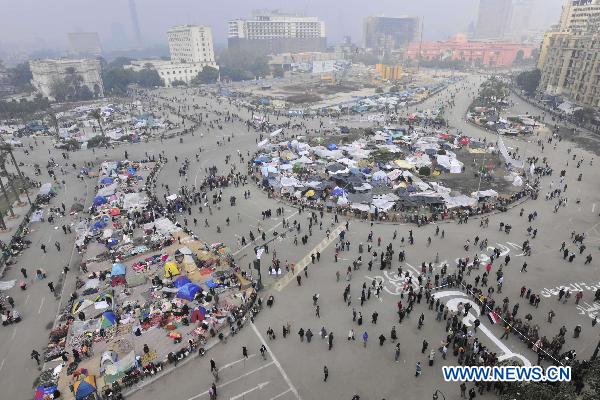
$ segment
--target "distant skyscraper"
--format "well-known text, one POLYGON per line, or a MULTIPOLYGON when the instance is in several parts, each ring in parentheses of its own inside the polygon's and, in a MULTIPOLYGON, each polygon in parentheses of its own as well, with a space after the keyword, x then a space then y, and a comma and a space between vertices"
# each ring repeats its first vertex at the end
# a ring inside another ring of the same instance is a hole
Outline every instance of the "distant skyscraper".
POLYGON ((133 31, 137 46, 141 46, 142 42, 141 37, 141 33, 138 19, 137 10, 135 2, 135 0, 129 0, 130 17, 131 17, 133 31))
POLYGON ((404 49, 411 43, 418 40, 419 28, 419 19, 415 17, 377 17, 371 16, 365 18, 363 27, 364 45, 367 48, 376 49, 380 51, 389 51, 393 50, 404 49))
POLYGON ((475 38, 480 39, 502 39, 509 29, 510 22, 511 18, 512 0, 480 0, 479 6, 477 26, 475 32, 475 38))
POLYGON ((102 51, 99 36, 97 32, 77 32, 73 33, 68 33, 69 49, 71 55, 79 57, 96 57, 101 55, 102 51))

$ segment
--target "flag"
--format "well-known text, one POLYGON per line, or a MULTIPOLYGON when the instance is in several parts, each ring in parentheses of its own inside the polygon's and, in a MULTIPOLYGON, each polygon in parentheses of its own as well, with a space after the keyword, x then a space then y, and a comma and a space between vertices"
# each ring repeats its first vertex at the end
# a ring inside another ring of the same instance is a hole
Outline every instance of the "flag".
POLYGON ((493 311, 488 313, 488 317, 491 323, 493 324, 497 324, 500 322, 500 318, 496 312, 493 311))

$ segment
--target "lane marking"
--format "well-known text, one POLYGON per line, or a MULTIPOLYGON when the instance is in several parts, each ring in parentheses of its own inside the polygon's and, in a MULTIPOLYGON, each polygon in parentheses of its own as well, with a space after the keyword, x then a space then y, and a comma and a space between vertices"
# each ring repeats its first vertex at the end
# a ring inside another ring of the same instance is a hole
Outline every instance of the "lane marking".
POLYGON ((293 394, 295 395, 296 399, 301 400, 297 390, 293 384, 285 371, 273 353, 265 340, 260 333, 256 327, 254 323, 251 322, 250 325, 257 336, 261 342, 265 347, 272 360, 272 362, 276 365, 282 376, 288 385, 293 394))
POLYGON ((40 307, 39 305, 38 314, 40 314, 42 310, 42 308, 43 306, 45 301, 45 297, 42 297, 40 307))
POLYGON ((230 400, 236 400, 244 397, 245 395, 250 393, 256 390, 262 390, 263 387, 267 386, 270 382, 271 381, 268 381, 260 383, 258 385, 252 388, 230 398, 230 400))
POLYGON ((17 330, 17 327, 15 327, 11 336, 11 340, 13 340, 15 338, 17 330))
POLYGON ((311 254, 315 254, 317 251, 321 252, 328 247, 335 241, 338 240, 340 232, 344 231, 345 225, 340 223, 334 230, 330 232, 330 237, 328 238, 326 237, 320 242, 299 261, 295 264, 294 269, 294 273, 287 273, 275 284, 275 288, 279 291, 283 290, 296 276, 302 273, 304 268, 312 262, 311 254))
MULTIPOLYGON (((218 390, 219 389, 232 383, 234 383, 252 374, 268 367, 274 364, 274 362, 272 361, 268 363, 244 374, 235 378, 225 382, 219 385, 217 385, 218 390)), ((208 390, 205 391, 189 398, 186 400, 194 400, 208 394, 208 390)))
POLYGON ((27 305, 30 298, 30 294, 29 293, 26 297, 26 299, 24 303, 24 305, 27 305))
POLYGON ((217 367, 220 373, 223 369, 231 367, 234 365, 244 361, 248 359, 250 359, 256 356, 256 354, 251 354, 247 357, 249 358, 242 358, 238 360, 234 361, 224 365, 221 368, 217 367))
POLYGON ((0 364, 0 370, 1 372, 3 368, 5 363, 5 359, 2 359, 2 362, 0 364))
POLYGON ((269 399, 270 400, 275 400, 290 392, 292 390, 290 389, 287 390, 269 399))
MULTIPOLYGON (((242 247, 232 254, 234 256, 238 254, 245 249, 250 246, 250 245, 256 243, 254 242, 249 241, 246 245, 242 247)), ((281 221, 267 230, 266 232, 270 232, 272 231, 283 223, 283 221, 281 221)), ((283 219, 288 220, 297 214, 298 214, 298 211, 296 211, 283 219)))

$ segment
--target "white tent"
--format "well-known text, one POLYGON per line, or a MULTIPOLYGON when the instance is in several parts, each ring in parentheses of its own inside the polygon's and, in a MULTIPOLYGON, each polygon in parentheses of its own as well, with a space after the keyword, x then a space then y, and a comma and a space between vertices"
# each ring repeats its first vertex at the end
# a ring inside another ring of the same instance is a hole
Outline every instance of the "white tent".
POLYGON ((278 129, 274 131, 270 134, 270 137, 274 137, 281 133, 283 129, 278 129))

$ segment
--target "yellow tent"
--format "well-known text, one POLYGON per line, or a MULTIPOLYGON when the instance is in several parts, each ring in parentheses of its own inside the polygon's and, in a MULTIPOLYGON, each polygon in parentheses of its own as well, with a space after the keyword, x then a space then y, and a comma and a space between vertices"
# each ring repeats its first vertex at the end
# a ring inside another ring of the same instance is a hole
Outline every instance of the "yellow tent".
POLYGON ((413 169, 414 167, 415 166, 406 161, 401 159, 398 159, 393 162, 400 168, 403 169, 413 169))
POLYGON ((166 277, 170 277, 175 276, 180 274, 180 271, 176 263, 172 262, 166 262, 164 268, 166 277))
POLYGON ((312 190, 308 190, 305 195, 307 197, 313 197, 315 195, 315 191, 311 189, 312 190))

